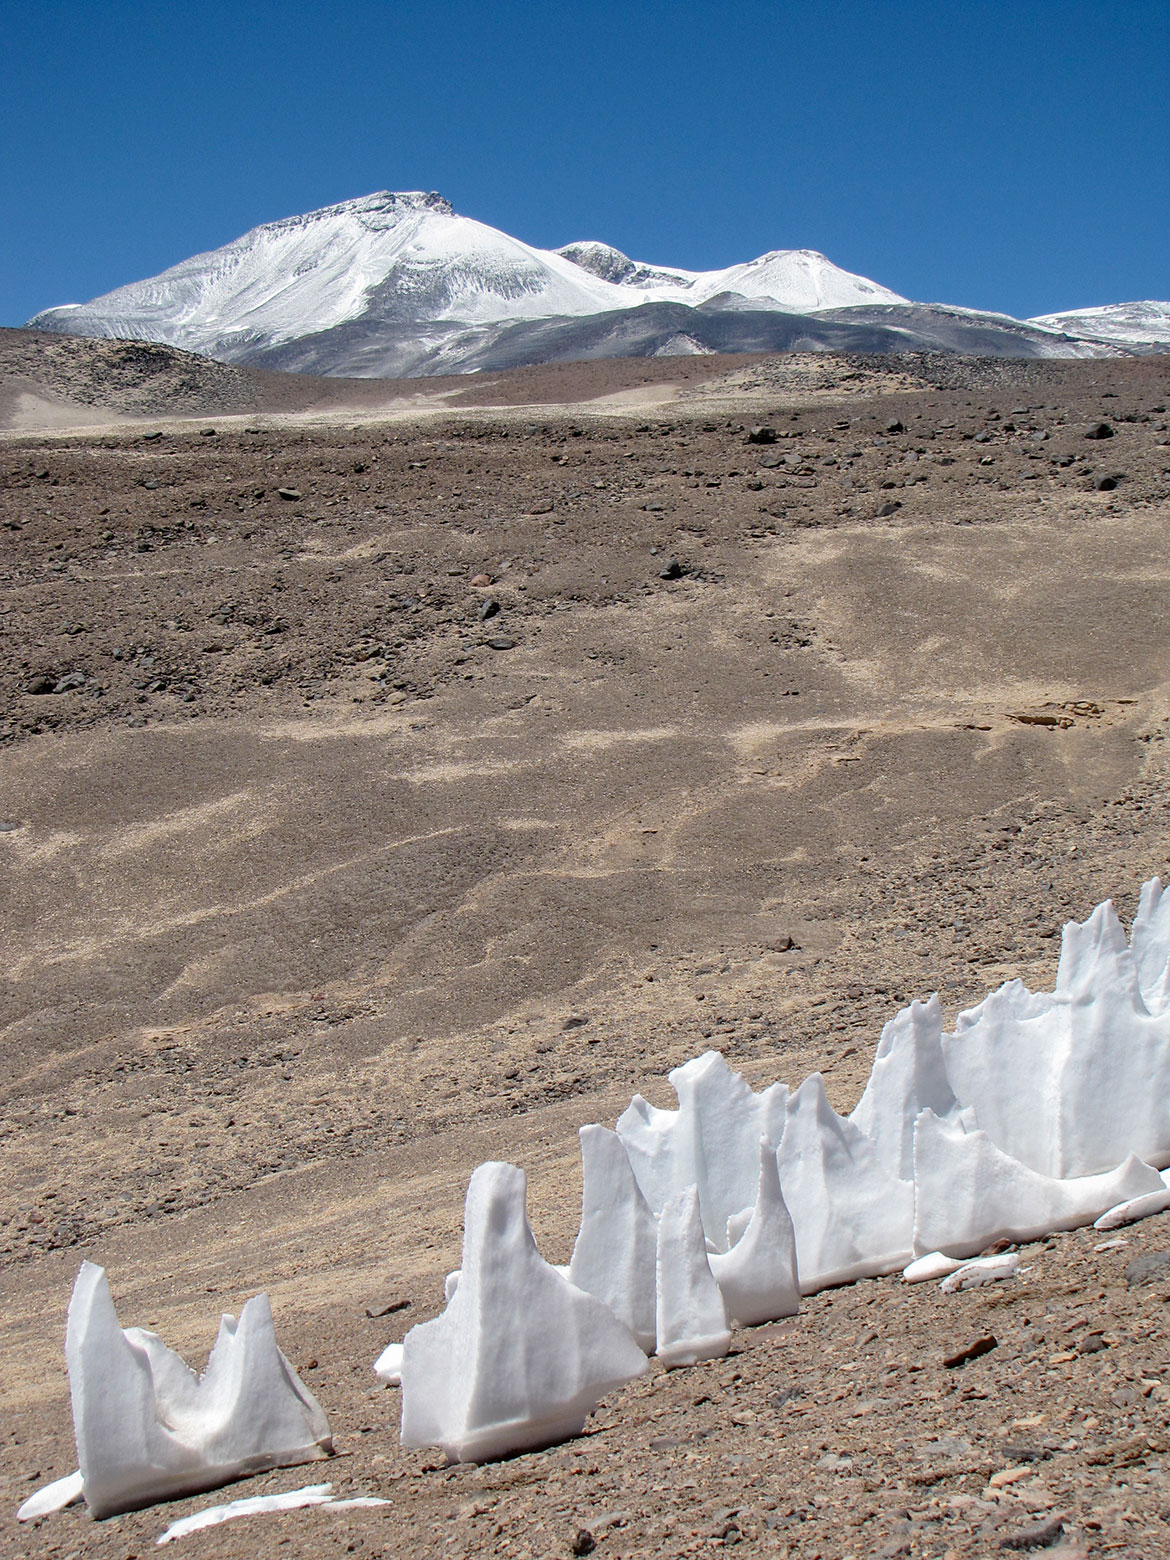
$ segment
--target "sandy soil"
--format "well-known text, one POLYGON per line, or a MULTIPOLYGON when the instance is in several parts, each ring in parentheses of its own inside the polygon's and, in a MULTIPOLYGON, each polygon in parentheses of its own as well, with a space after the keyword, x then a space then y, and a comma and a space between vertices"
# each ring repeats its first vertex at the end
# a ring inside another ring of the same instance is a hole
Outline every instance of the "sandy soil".
MULTIPOLYGON (((0 779, 4 1108, 0 1123, 0 1466, 8 1505, 74 1466, 61 1345, 68 1290, 83 1255, 108 1264, 124 1324, 151 1325, 200 1363, 221 1311, 267 1288, 284 1346, 332 1418, 341 1458, 237 1485, 229 1496, 317 1481, 392 1497, 390 1508, 253 1519, 182 1540, 200 1553, 566 1555, 581 1528, 608 1558, 646 1554, 983 1555, 1037 1523, 1051 1552, 1152 1555, 1167 1548, 1167 1279, 1130 1288, 1124 1267, 1139 1252, 1170 1246, 1166 1215, 1137 1226, 1106 1252, 1092 1231, 1027 1248, 1019 1283, 951 1298, 886 1279, 814 1298, 791 1324, 742 1332, 728 1361, 647 1379, 614 1398, 575 1444, 479 1469, 448 1470, 396 1446, 396 1399, 369 1371, 382 1345, 439 1308, 443 1273, 458 1262, 462 1193, 474 1164, 498 1156, 525 1166, 541 1250, 564 1261, 576 1226, 575 1128, 614 1117, 635 1090, 668 1104, 667 1068, 714 1044, 755 1083, 822 1070, 838 1109, 857 1099, 881 1025, 903 1002, 939 989, 948 1018, 1008 976, 1050 986, 1062 921, 1112 894, 1125 915, 1170 853, 1164 734, 1170 729, 1170 361, 1003 365, 785 360, 570 366, 486 384, 427 381, 445 408, 418 416, 320 387, 321 405, 289 406, 290 388, 192 420, 104 403, 100 430, 9 431, 0 442, 0 779), (999 1347, 958 1371, 941 1358, 984 1332, 999 1347), (754 423, 777 429, 775 445, 745 442, 754 423)), ((136 1557, 200 1499, 99 1524, 70 1511, 29 1530, 0 1521, 5 1554, 136 1557)))

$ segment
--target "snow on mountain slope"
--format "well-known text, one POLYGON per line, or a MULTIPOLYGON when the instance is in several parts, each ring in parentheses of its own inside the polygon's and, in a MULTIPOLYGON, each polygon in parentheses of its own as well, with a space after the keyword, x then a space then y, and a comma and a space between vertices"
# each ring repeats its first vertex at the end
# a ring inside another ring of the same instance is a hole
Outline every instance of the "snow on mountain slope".
POLYGON ((905 303, 898 295, 840 269, 812 251, 778 251, 743 265, 702 273, 642 265, 599 243, 578 244, 561 251, 539 250, 475 220, 459 217, 438 194, 383 192, 255 228, 222 248, 199 254, 155 277, 125 286, 85 304, 59 307, 37 315, 30 325, 77 334, 158 340, 216 356, 236 357, 360 319, 398 324, 444 321, 469 325, 604 313, 642 301, 698 303, 728 290, 794 313, 858 303, 905 303))
POLYGON ((674 301, 701 304, 722 293, 733 293, 756 302, 769 302, 787 312, 806 314, 824 309, 875 304, 906 305, 910 301, 873 282, 835 266, 818 252, 807 250, 772 251, 752 261, 709 272, 696 272, 635 262, 615 248, 596 241, 580 241, 556 251, 596 277, 653 295, 654 301, 674 301))
POLYGON ((384 317, 403 319, 451 319, 466 323, 593 312, 606 307, 612 287, 558 256, 541 253, 484 225, 455 215, 446 201, 434 194, 385 192, 258 227, 224 247, 195 256, 153 278, 125 286, 84 305, 37 315, 37 324, 76 332, 163 340, 195 350, 215 352, 250 341, 275 343, 333 327, 375 309, 384 317))
POLYGON ((1147 300, 1090 308, 1064 313, 1055 313, 1033 318, 1028 323, 1044 329, 1051 329, 1086 338, 1124 345, 1170 347, 1170 302, 1147 300))
POLYGON ((719 271, 704 273, 697 279, 704 299, 726 292, 761 301, 770 300, 791 312, 812 313, 825 309, 874 304, 906 305, 908 300, 877 284, 836 267, 818 252, 808 250, 773 251, 754 260, 719 271))

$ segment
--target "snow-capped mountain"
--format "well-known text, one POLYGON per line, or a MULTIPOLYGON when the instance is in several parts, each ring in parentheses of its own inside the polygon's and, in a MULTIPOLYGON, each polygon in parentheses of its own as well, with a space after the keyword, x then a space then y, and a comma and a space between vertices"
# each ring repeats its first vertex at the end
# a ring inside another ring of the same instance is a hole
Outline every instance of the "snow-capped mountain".
POLYGON ((1028 323, 1082 337, 1105 342, 1170 350, 1170 302, 1147 300, 1082 309, 1066 313, 1055 313, 1033 318, 1028 323))
POLYGON ((656 301, 699 304, 728 291, 795 313, 862 303, 904 303, 899 296, 808 251, 778 251, 724 270, 697 272, 640 265, 606 245, 582 242, 558 251, 539 250, 475 220, 458 216, 439 194, 383 192, 256 228, 220 249, 200 254, 148 280, 121 287, 88 303, 48 309, 28 323, 36 328, 162 341, 215 356, 236 358, 366 317, 401 325, 434 321, 479 326, 505 322, 591 315, 656 301))
POLYGON ((224 360, 307 372, 381 377, 462 372, 584 357, 639 356, 673 352, 811 350, 873 351, 936 350, 1015 356, 1077 356, 1124 351, 1129 337, 1070 332, 1055 318, 1027 323, 965 310, 917 304, 808 250, 778 250, 738 265, 702 273, 640 262, 599 241, 578 241, 555 251, 533 247, 478 221, 462 217, 437 193, 382 192, 255 228, 233 242, 90 301, 45 310, 28 325, 69 334, 159 341, 224 360))

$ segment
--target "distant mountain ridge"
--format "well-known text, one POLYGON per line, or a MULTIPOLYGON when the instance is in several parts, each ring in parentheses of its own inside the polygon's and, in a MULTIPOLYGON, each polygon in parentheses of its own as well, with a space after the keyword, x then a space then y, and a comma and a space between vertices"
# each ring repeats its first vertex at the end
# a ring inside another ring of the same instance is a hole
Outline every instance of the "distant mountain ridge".
POLYGON ((49 308, 28 322, 32 328, 93 337, 120 337, 165 343, 225 361, 308 372, 378 377, 461 372, 580 357, 660 355, 679 352, 805 350, 891 351, 924 348, 1015 356, 1082 356, 1151 349, 1144 335, 1131 342, 1118 321, 1110 334, 1078 335, 1052 317, 1030 322, 916 303, 835 265, 814 250, 780 250, 720 270, 697 272, 635 261, 611 246, 591 239, 544 251, 458 213, 437 193, 385 191, 259 226, 228 244, 83 304, 49 308))
POLYGON ((1162 351, 1170 351, 1170 302, 1146 300, 1034 317, 1029 323, 1079 336, 1085 339, 1136 346, 1146 346, 1162 351))

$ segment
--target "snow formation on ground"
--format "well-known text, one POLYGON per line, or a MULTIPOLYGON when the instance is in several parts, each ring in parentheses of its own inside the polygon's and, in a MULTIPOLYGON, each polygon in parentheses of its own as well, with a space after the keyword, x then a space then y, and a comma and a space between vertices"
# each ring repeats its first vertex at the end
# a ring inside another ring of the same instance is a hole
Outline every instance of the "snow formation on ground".
MULTIPOLYGON (((438 1444, 454 1455, 488 1458, 549 1441, 558 1424, 581 1424, 606 1382, 637 1375, 631 1347, 652 1348, 669 1369, 727 1353, 733 1320, 750 1326, 795 1313, 802 1293, 902 1269, 908 1281, 942 1277, 947 1292, 1015 1277, 1015 1254, 968 1261, 1001 1242, 1017 1243, 1098 1221, 1104 1229, 1167 1207, 1167 1182, 1157 1167, 1170 1163, 1170 900, 1157 878, 1145 885, 1129 941, 1109 901, 1064 930, 1055 990, 1040 994, 1012 981, 959 1017, 954 1034, 944 1034, 938 996, 904 1009, 884 1028, 863 1098, 849 1118, 834 1112, 817 1073, 791 1092, 779 1083, 758 1094, 713 1051, 671 1071, 678 1108, 659 1109, 637 1095, 611 1132, 589 1126, 581 1132, 583 1187, 582 1231, 567 1277, 539 1259, 523 1213, 523 1173, 505 1165, 482 1166, 471 1180, 463 1269, 442 1317, 407 1333, 402 1372, 404 1445, 438 1444), (613 1327, 583 1336, 564 1320, 579 1302, 610 1301, 613 1327), (489 1183, 508 1208, 490 1217, 477 1188, 489 1183), (649 1262, 652 1221, 657 1221, 656 1262, 649 1262)), ((383 1380, 398 1374, 398 1353, 378 1363, 383 1380)))
POLYGON ((87 1261, 82 1265, 69 1306, 66 1351, 82 1489, 90 1514, 100 1517, 211 1488, 265 1469, 294 1465, 329 1456, 333 1447, 326 1417, 277 1345, 267 1295, 249 1299, 238 1319, 225 1315, 204 1374, 199 1378, 153 1332, 120 1328, 104 1269, 87 1261))
MULTIPOLYGON (((649 1350, 671 1369, 727 1353, 734 1323, 754 1325, 796 1313, 802 1293, 902 1269, 907 1282, 941 1278, 947 1292, 1015 1277, 1019 1259, 999 1247, 1092 1223, 1106 1229, 1163 1210, 1170 1200, 1170 1045, 1170 897, 1155 878, 1144 886, 1129 940, 1108 900, 1081 923, 1066 924, 1054 991, 1036 994, 1014 980, 959 1017, 953 1033, 944 1034, 938 996, 903 1009, 883 1030, 867 1087, 851 1117, 833 1111, 818 1073, 792 1091, 777 1083, 758 1094, 713 1051, 671 1071, 678 1106, 662 1110, 637 1095, 611 1132, 597 1125, 581 1129, 582 1219, 572 1263, 559 1269, 540 1257, 527 1217, 525 1172, 495 1161, 474 1171, 466 1198, 462 1267, 448 1278, 446 1309, 387 1348, 374 1366, 382 1380, 402 1387, 402 1445, 441 1448, 451 1460, 480 1462, 578 1435, 603 1396, 646 1371, 649 1350)), ((70 1304, 67 1349, 82 1492, 95 1517, 206 1488, 266 1468, 330 1454, 325 1417, 277 1347, 265 1296, 225 1322, 203 1378, 197 1378, 154 1334, 119 1327, 103 1269, 84 1263, 70 1304)), ((19 1515, 42 1518, 80 1493, 76 1474, 31 1496, 19 1515)))

